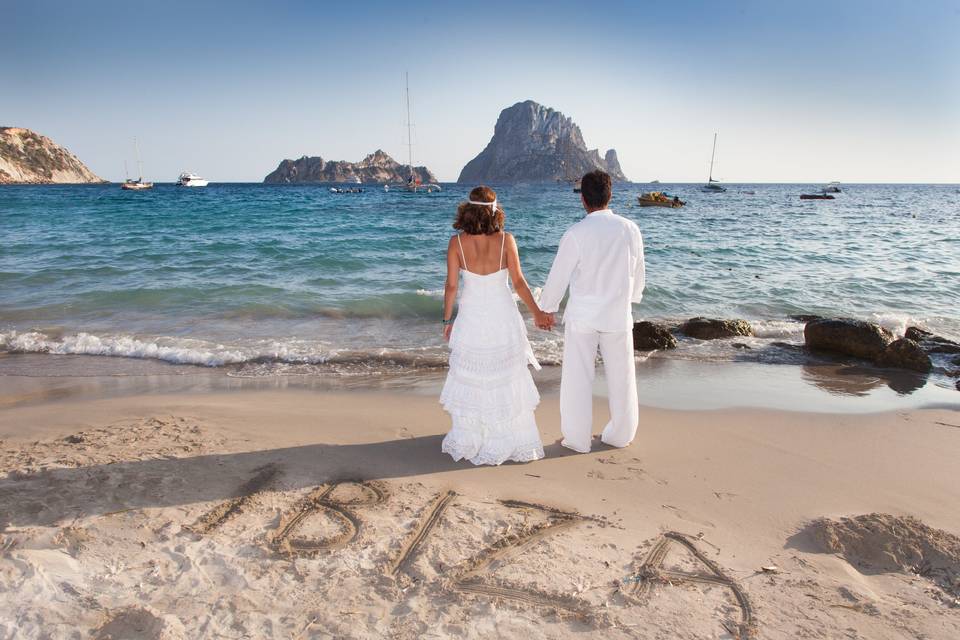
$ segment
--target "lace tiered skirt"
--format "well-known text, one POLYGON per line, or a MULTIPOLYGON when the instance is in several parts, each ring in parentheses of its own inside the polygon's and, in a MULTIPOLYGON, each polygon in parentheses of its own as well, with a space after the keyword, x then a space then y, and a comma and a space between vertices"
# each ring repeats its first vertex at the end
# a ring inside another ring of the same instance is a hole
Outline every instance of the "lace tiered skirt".
POLYGON ((462 305, 450 340, 449 372, 441 394, 440 402, 452 419, 452 428, 443 440, 442 451, 449 454, 456 460, 465 459, 476 465, 498 465, 506 461, 526 462, 543 458, 544 452, 534 416, 540 397, 528 367, 540 368, 527 338, 526 328, 514 302, 510 299, 512 309, 503 306, 499 311, 488 308, 482 313, 471 313, 470 307, 462 305))

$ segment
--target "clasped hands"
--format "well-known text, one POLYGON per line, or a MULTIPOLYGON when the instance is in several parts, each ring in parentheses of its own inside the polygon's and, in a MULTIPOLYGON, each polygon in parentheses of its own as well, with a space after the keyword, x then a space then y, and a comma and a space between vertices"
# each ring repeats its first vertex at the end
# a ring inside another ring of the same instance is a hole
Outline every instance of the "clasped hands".
POLYGON ((546 331, 552 331, 555 324, 555 315, 552 313, 541 312, 535 314, 535 326, 539 329, 546 331))

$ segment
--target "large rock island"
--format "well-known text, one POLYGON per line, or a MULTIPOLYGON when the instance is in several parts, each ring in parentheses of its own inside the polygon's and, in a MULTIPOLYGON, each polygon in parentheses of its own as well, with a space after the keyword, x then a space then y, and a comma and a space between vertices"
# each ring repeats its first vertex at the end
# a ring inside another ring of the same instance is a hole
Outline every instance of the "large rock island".
POLYGON ((57 144, 51 139, 27 129, 15 127, 0 127, 0 184, 57 184, 102 183, 107 182, 94 174, 72 153, 57 144))
POLYGON ((484 150, 464 167, 457 181, 463 183, 551 182, 559 180, 576 180, 589 170, 601 169, 609 173, 614 180, 626 181, 614 150, 610 148, 602 159, 597 150, 588 150, 579 128, 570 118, 551 108, 528 100, 504 109, 497 120, 493 137, 484 150))
MULTIPOLYGON (((400 164, 382 150, 378 150, 356 163, 344 161, 324 161, 320 156, 312 157, 304 156, 296 160, 285 159, 279 164, 278 168, 264 178, 264 183, 284 184, 289 183, 335 183, 354 182, 357 178, 364 183, 405 183, 411 175, 410 166, 400 164)), ((413 175, 424 184, 437 182, 435 176, 424 166, 413 167, 413 175)))

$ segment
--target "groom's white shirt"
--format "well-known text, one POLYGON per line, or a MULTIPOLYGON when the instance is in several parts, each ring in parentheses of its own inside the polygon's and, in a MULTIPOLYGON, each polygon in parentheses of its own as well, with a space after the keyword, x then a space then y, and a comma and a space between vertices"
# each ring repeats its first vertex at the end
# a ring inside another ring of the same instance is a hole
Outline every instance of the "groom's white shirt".
POLYGON ((546 283, 543 288, 539 302, 541 309, 546 312, 556 312, 569 285, 570 293, 563 319, 565 325, 602 332, 628 331, 633 327, 632 303, 640 303, 645 283, 644 256, 642 234, 635 223, 606 209, 587 214, 585 218, 570 227, 563 236, 546 283))

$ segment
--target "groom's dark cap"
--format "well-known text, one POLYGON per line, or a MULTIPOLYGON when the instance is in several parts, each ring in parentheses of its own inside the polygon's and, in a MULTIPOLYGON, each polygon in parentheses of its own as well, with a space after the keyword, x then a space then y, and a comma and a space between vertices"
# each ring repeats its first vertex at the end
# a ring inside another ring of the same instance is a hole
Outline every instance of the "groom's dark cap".
POLYGON ((585 174, 581 180, 581 193, 585 203, 591 207, 605 207, 610 201, 612 197, 612 180, 608 173, 601 170, 595 170, 585 174))

